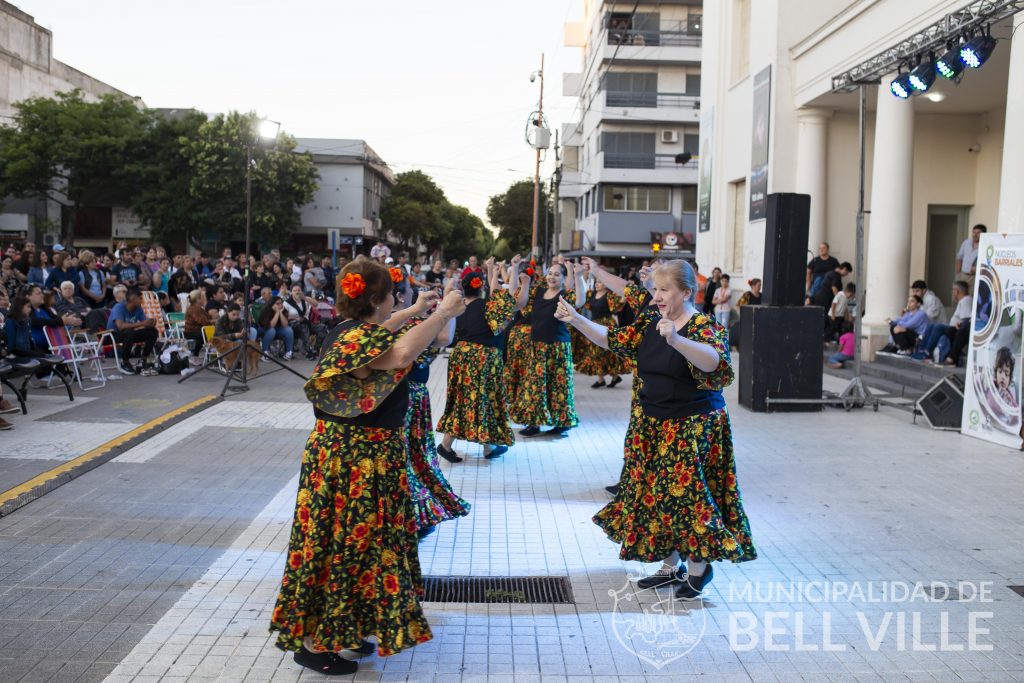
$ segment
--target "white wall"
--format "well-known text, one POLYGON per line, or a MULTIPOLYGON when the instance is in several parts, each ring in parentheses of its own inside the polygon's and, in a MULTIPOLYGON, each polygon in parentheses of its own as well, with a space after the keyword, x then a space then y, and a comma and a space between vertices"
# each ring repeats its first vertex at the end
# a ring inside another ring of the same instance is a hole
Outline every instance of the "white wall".
POLYGON ((362 165, 316 164, 320 173, 319 187, 310 203, 304 206, 301 211, 301 227, 298 231, 304 233, 320 232, 328 228, 340 228, 361 230, 364 224, 363 215, 363 179, 364 169, 362 165))

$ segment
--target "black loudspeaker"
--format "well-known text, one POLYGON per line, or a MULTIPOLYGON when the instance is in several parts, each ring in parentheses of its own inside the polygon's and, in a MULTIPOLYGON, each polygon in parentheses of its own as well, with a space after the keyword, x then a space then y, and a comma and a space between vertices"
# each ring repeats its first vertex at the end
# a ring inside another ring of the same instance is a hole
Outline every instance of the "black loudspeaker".
MULTIPOLYGON (((823 386, 822 333, 824 322, 824 309, 814 306, 801 307, 743 306, 741 310, 740 331, 739 402, 744 406, 756 412, 768 411, 766 398, 797 399, 821 399, 823 386)), ((770 405, 772 412, 809 412, 822 410, 821 404, 792 404, 783 403, 770 405)))
POLYGON ((809 236, 809 220, 810 196, 796 193, 774 193, 767 196, 763 288, 763 303, 772 306, 803 306, 806 288, 807 247, 809 236))
POLYGON ((945 430, 960 430, 962 421, 964 384, 962 378, 957 375, 952 375, 942 379, 930 388, 916 403, 917 412, 922 415, 931 428, 945 430))

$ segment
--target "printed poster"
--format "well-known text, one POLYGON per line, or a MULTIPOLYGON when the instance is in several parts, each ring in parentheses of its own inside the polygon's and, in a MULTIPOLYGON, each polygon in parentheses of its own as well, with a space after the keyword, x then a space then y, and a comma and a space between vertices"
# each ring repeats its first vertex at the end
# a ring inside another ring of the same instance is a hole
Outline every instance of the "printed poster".
POLYGON ((979 246, 978 265, 973 297, 973 306, 961 433, 1017 449, 1022 445, 1021 387, 1022 322, 1024 318, 1024 234, 982 234, 979 246))
POLYGON ((753 83, 752 136, 752 153, 750 183, 750 197, 749 220, 758 220, 766 218, 766 199, 768 191, 769 131, 770 113, 771 69, 770 65, 755 75, 753 83))
POLYGON ((711 227, 710 221, 712 177, 712 163, 714 108, 710 106, 703 115, 700 123, 699 136, 699 155, 698 200, 698 232, 709 232, 711 227))

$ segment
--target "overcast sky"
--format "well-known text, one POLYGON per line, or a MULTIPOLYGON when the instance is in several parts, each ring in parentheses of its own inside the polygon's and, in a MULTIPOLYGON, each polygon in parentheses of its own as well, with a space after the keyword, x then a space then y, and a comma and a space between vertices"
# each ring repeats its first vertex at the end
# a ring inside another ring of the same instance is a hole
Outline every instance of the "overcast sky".
MULTIPOLYGON (((562 72, 580 70, 581 50, 562 46, 564 22, 582 20, 582 0, 377 0, 368 3, 349 0, 181 0, 174 2, 141 0, 11 0, 53 33, 55 58, 143 100, 151 107, 192 107, 207 112, 251 110, 282 123, 283 129, 296 137, 363 138, 398 172, 418 167, 435 178, 453 202, 464 205, 485 219, 486 200, 517 179, 533 176, 533 154, 523 138, 526 119, 538 99, 538 85, 529 81, 530 72, 539 68, 540 54, 546 53, 545 107, 554 128, 569 118, 576 101, 561 96, 562 72)), ((553 158, 547 161, 544 174, 553 170, 553 158)))

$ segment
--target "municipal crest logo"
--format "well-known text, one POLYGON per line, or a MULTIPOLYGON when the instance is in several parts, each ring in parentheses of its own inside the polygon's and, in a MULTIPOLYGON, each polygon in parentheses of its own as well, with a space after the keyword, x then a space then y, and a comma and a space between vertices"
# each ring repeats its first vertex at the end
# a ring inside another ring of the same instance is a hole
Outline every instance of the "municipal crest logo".
POLYGON ((656 589, 641 590, 628 580, 620 590, 609 589, 608 593, 614 600, 611 624, 613 633, 622 647, 656 668, 660 669, 689 653, 702 640, 706 626, 707 618, 702 599, 685 602, 674 599, 674 586, 663 588, 660 592, 656 589))

